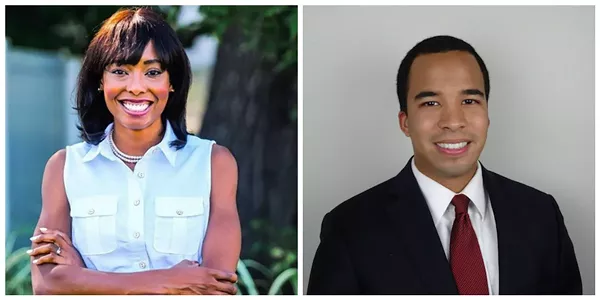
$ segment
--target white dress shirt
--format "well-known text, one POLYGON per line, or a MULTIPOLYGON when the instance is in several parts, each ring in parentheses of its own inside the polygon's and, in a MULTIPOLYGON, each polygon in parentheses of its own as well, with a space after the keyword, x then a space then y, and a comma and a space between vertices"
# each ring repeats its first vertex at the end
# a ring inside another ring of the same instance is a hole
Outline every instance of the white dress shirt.
MULTIPOLYGON (((64 170, 64 181, 72 219, 72 242, 82 256, 87 268, 107 272, 135 272, 169 268, 185 259, 202 262, 202 247, 208 224, 210 208, 211 170, 211 152, 214 142, 189 135, 185 146, 178 151, 169 145, 176 137, 169 122, 167 122, 165 134, 161 142, 149 149, 135 166, 133 171, 114 155, 106 138, 96 146, 83 142, 66 147, 66 160, 64 170)), ((113 125, 109 124, 104 133, 109 133, 113 125)))
MULTIPOLYGON (((477 170, 474 176, 463 190, 459 194, 465 194, 471 201, 468 207, 468 213, 476 235, 478 240, 484 262, 487 276, 488 289, 491 295, 497 295, 499 291, 498 247, 496 227, 494 216, 488 193, 484 189, 482 173, 482 168, 478 162, 477 170)), ((451 202, 452 198, 457 194, 428 177, 419 171, 412 158, 412 170, 427 203, 447 259, 449 258, 451 232, 455 216, 455 209, 451 202)))

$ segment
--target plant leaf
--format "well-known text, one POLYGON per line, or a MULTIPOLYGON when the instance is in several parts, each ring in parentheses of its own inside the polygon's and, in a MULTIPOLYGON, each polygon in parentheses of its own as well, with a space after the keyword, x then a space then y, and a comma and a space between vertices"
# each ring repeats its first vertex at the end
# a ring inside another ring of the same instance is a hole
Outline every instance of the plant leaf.
POLYGON ((13 232, 11 232, 7 238, 5 250, 6 256, 8 256, 8 254, 12 252, 13 249, 18 235, 13 232))
POLYGON ((25 261, 29 262, 29 255, 25 252, 30 248, 24 247, 13 252, 6 258, 6 262, 5 269, 7 272, 11 270, 16 266, 17 266, 21 263, 24 263, 25 261))
POLYGON ((17 289, 19 285, 20 286, 29 281, 30 270, 30 266, 28 265, 23 265, 19 272, 7 282, 7 289, 17 289))
POLYGON ((290 278, 290 282, 291 284, 295 295, 298 295, 298 289, 297 291, 298 285, 298 275, 296 272, 296 275, 295 275, 290 278))
POLYGON ((266 277, 270 279, 274 278, 272 273, 267 267, 260 263, 254 260, 250 259, 244 259, 243 261, 246 266, 246 267, 255 269, 256 270, 260 272, 266 277))
POLYGON ((240 281, 247 289, 249 295, 257 295, 259 294, 254 283, 254 281, 250 273, 244 263, 240 260, 239 259, 237 266, 237 272, 239 273, 239 277, 240 281))
POLYGON ((280 293, 283 286, 287 281, 294 282, 290 279, 294 276, 297 276, 297 272, 298 272, 296 268, 291 268, 286 270, 277 276, 270 288, 268 294, 271 295, 276 295, 280 293))

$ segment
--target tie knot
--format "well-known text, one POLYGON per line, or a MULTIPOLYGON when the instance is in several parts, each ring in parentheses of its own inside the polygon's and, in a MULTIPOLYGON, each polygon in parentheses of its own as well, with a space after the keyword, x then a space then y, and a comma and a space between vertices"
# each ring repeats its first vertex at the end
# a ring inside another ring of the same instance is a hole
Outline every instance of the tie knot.
POLYGON ((456 214, 467 213, 468 209, 468 205, 470 201, 470 200, 466 195, 462 194, 457 194, 459 195, 454 196, 452 200, 452 203, 455 207, 455 212, 456 214))

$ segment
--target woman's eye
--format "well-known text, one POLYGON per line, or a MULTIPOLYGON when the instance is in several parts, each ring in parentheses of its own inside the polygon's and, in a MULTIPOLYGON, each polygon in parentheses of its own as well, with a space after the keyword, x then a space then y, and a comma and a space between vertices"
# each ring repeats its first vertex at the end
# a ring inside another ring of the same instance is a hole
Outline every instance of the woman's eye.
POLYGON ((120 69, 116 69, 110 72, 113 74, 120 75, 125 75, 126 73, 126 72, 120 69))
POLYGON ((147 72, 147 76, 148 75, 152 77, 155 77, 160 75, 161 73, 162 75, 162 71, 156 70, 151 70, 147 72))

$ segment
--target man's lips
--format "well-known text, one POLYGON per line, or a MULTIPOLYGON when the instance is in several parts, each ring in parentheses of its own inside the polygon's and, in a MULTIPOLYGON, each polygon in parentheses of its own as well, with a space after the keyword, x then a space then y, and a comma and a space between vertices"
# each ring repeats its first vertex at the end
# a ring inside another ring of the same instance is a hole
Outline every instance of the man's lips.
POLYGON ((471 141, 467 139, 445 139, 447 140, 442 140, 434 142, 434 143, 438 144, 439 143, 454 144, 464 142, 470 143, 471 141))
POLYGON ((435 143, 437 149, 443 153, 453 155, 457 155, 465 153, 467 151, 468 147, 471 142, 466 140, 461 140, 455 139, 457 140, 445 140, 438 142, 435 143))

